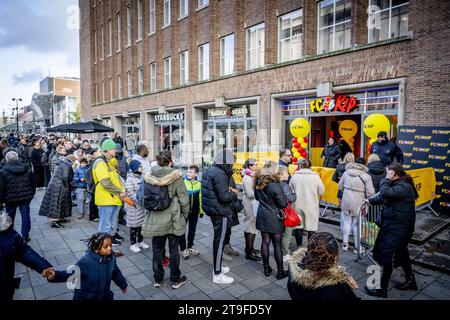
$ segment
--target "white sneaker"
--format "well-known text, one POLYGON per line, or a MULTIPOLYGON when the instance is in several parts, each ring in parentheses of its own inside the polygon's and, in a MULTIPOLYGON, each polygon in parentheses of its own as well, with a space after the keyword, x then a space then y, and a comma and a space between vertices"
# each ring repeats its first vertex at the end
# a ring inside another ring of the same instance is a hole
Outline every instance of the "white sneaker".
MULTIPOLYGON (((230 268, 225 266, 223 266, 222 269, 222 274, 225 274, 230 272, 230 268)), ((213 277, 214 275, 214 270, 213 272, 213 277)))
POLYGON ((222 273, 218 275, 214 275, 213 278, 213 282, 219 284, 230 284, 234 282, 234 279, 232 277, 226 276, 222 271, 222 273))
POLYGON ((183 259, 187 259, 189 257, 190 253, 188 249, 186 249, 182 251, 181 254, 181 255, 183 259))
POLYGON ((193 256, 197 256, 199 255, 199 251, 193 247, 189 248, 188 249, 190 254, 195 255, 193 256))
POLYGON ((141 250, 138 244, 136 244, 138 243, 134 244, 130 246, 130 250, 135 253, 137 253, 141 252, 141 250))
POLYGON ((147 249, 151 247, 143 241, 139 243, 138 242, 139 247, 143 248, 141 249, 147 249))
POLYGON ((283 256, 283 262, 285 263, 290 261, 292 257, 291 256, 289 253, 283 256))

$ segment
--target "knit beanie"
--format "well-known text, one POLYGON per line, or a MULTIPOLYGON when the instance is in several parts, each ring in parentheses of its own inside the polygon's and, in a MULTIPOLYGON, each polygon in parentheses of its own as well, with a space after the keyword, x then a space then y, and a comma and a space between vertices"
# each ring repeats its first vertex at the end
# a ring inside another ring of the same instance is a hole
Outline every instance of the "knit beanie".
POLYGON ((108 151, 113 149, 117 149, 117 146, 115 142, 111 139, 106 139, 101 145, 102 152, 103 151, 108 151))
POLYGON ((140 167, 142 166, 140 161, 136 160, 132 160, 130 163, 129 168, 130 166, 130 171, 133 171, 131 172, 136 173, 139 168, 140 167))

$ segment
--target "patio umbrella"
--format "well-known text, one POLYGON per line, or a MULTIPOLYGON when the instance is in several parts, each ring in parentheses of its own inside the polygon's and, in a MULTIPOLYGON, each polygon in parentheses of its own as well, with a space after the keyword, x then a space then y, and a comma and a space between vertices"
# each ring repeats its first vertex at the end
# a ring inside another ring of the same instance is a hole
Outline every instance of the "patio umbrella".
POLYGON ((68 125, 67 126, 66 131, 72 133, 83 133, 104 132, 114 132, 114 128, 108 127, 93 121, 86 121, 88 122, 83 122, 75 123, 68 125))
POLYGON ((67 132, 67 129, 68 125, 66 124, 62 124, 51 128, 49 128, 45 131, 50 132, 67 132))

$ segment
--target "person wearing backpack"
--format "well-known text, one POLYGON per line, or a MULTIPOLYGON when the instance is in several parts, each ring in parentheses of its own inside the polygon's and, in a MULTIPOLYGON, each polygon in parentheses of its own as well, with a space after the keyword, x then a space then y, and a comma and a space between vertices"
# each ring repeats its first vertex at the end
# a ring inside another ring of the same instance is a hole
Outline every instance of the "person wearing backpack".
POLYGON ((134 202, 133 206, 125 201, 125 208, 127 220, 127 226, 130 227, 130 250, 136 253, 141 252, 141 249, 148 249, 150 246, 143 241, 142 230, 145 217, 145 207, 136 200, 136 196, 139 186, 142 182, 143 169, 141 163, 136 160, 132 160, 129 165, 130 171, 126 179, 126 184, 127 196, 134 202))
MULTIPOLYGON (((122 201, 126 194, 125 186, 122 184, 118 174, 113 165, 117 149, 116 143, 111 139, 107 139, 101 144, 102 155, 95 160, 92 170, 93 181, 95 185, 95 192, 94 197, 95 203, 98 207, 99 211, 99 232, 104 232, 114 236, 117 227, 119 210, 122 205, 122 201)), ((113 238, 112 244, 116 246, 121 244, 119 241, 113 238)))
POLYGON ((172 282, 172 288, 177 289, 188 281, 185 275, 181 275, 180 264, 179 241, 180 237, 185 234, 186 224, 186 220, 189 214, 189 199, 184 181, 182 171, 172 168, 173 163, 170 151, 163 151, 156 157, 159 166, 153 168, 151 172, 146 172, 144 178, 144 206, 149 211, 145 218, 143 229, 143 235, 146 237, 152 237, 153 259, 154 285, 157 288, 161 287, 164 275, 163 260, 163 254, 167 240, 169 241, 170 263, 170 279, 172 282))
POLYGON ((237 198, 238 190, 232 187, 231 182, 233 171, 233 165, 236 159, 231 149, 223 149, 218 151, 215 157, 213 166, 205 170, 203 174, 201 183, 202 187, 202 207, 206 215, 210 217, 214 230, 213 253, 213 264, 214 268, 213 275, 213 282, 221 284, 229 284, 233 283, 234 279, 226 275, 230 271, 229 267, 222 267, 222 258, 225 244, 226 232, 231 225, 232 218, 234 214, 232 206, 237 198))

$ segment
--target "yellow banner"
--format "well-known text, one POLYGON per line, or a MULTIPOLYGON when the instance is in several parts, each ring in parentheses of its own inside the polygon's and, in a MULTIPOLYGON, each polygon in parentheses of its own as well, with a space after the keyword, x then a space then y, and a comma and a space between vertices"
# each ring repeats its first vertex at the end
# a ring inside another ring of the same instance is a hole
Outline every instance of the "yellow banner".
POLYGON ((256 159, 260 168, 265 162, 270 161, 275 161, 277 164, 279 160, 279 152, 238 152, 234 153, 236 160, 235 164, 233 166, 233 176, 234 180, 237 185, 242 185, 242 177, 240 173, 246 160, 250 158, 256 159))
POLYGON ((433 168, 422 168, 420 169, 409 170, 405 171, 413 178, 414 183, 419 195, 418 199, 416 199, 416 207, 434 199, 435 197, 436 185, 436 181, 435 172, 433 168))

